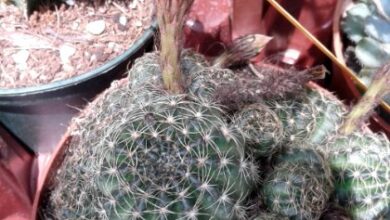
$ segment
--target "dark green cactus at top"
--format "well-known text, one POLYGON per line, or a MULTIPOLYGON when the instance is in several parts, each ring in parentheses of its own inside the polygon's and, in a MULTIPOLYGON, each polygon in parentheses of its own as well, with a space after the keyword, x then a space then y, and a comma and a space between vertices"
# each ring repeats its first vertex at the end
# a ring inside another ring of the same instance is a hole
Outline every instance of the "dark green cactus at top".
MULTIPOLYGON (((361 69, 358 71, 358 75, 366 85, 370 84, 376 70, 382 65, 390 60, 390 48, 388 45, 390 42, 390 0, 378 0, 376 1, 358 1, 354 3, 352 7, 347 10, 345 18, 341 22, 341 26, 343 31, 350 40, 355 44, 354 49, 354 55, 357 59, 356 61, 361 65, 361 69)), ((390 101, 390 95, 387 95, 384 100, 390 101)))
POLYGON ((264 199, 264 203, 271 212, 277 213, 290 219, 302 219, 312 220, 319 219, 322 213, 325 208, 333 188, 330 169, 322 155, 312 149, 307 149, 300 147, 289 147, 287 151, 277 156, 274 160, 273 170, 269 173, 261 190, 264 199))

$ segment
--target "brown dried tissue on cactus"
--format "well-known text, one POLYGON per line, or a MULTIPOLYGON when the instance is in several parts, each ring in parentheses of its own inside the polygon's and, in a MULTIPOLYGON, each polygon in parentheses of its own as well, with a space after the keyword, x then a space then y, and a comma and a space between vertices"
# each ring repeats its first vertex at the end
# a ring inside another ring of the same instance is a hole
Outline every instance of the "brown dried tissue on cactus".
POLYGON ((164 84, 166 89, 174 93, 183 93, 184 89, 183 80, 180 67, 180 57, 183 45, 182 34, 182 29, 184 22, 184 16, 194 0, 157 0, 157 15, 160 33, 160 60, 164 84))

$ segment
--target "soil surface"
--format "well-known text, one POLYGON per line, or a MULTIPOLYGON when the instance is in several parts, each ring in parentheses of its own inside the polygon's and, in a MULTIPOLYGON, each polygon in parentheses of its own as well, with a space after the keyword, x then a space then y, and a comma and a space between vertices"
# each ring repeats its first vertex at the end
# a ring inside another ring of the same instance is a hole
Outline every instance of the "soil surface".
POLYGON ((108 1, 100 6, 95 5, 89 0, 66 0, 67 4, 42 8, 38 12, 34 12, 28 20, 20 10, 12 5, 5 5, 0 3, 0 88, 17 88, 38 85, 69 78, 84 73, 101 65, 123 53, 150 26, 154 5, 152 0, 126 0, 108 1))

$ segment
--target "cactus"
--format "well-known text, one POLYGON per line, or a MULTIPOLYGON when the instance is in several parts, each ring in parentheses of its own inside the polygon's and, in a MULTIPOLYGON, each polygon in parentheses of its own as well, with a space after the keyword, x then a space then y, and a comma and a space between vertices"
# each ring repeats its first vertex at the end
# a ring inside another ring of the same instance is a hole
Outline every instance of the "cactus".
POLYGON ((236 114, 233 120, 232 126, 237 130, 241 132, 244 136, 246 141, 246 145, 251 154, 257 157, 266 157, 270 156, 277 151, 280 146, 278 141, 282 140, 283 134, 283 125, 281 121, 275 113, 264 104, 258 103, 247 106, 237 113, 236 114))
POLYGON ((269 173, 261 190, 263 195, 265 204, 270 211, 292 219, 308 219, 312 220, 319 219, 323 211, 326 207, 329 198, 333 188, 330 169, 324 158, 316 151, 312 149, 300 147, 289 147, 286 151, 277 156, 274 160, 273 170, 269 173))
POLYGON ((148 54, 138 60, 126 81, 115 84, 101 96, 76 120, 72 130, 72 140, 66 153, 66 157, 55 177, 53 186, 48 193, 46 205, 42 208, 45 216, 57 219, 225 219, 246 219, 246 199, 258 181, 258 169, 251 158, 244 153, 244 136, 229 127, 226 116, 217 103, 187 93, 187 86, 192 84, 198 68, 207 69, 205 62, 198 63, 202 58, 187 51, 181 52, 179 31, 175 31, 182 25, 182 18, 191 1, 168 0, 157 1, 161 35, 161 52, 148 54))
POLYGON ((325 90, 317 86, 313 86, 305 90, 303 94, 292 99, 276 99, 267 101, 267 105, 269 105, 271 109, 275 111, 278 116, 283 123, 284 131, 283 139, 282 143, 287 144, 291 143, 298 144, 300 143, 316 145, 318 146, 326 141, 328 136, 336 132, 342 121, 347 111, 341 101, 325 90))
POLYGON ((390 213, 390 141, 381 134, 377 134, 367 131, 364 124, 370 113, 386 93, 390 92, 390 64, 386 64, 378 70, 372 83, 366 93, 359 102, 348 115, 338 132, 336 136, 329 140, 325 149, 327 152, 331 168, 335 177, 335 196, 338 203, 347 208, 354 219, 360 220, 389 219, 390 213))
POLYGON ((380 216, 384 216, 389 212, 390 206, 390 193, 389 189, 390 185, 390 172, 389 168, 390 164, 390 144, 386 137, 372 133, 364 134, 356 132, 350 135, 336 138, 328 143, 329 147, 332 147, 331 165, 333 171, 336 179, 336 192, 338 203, 349 210, 354 219, 381 219, 380 216))
MULTIPOLYGON (((356 71, 358 71, 357 76, 361 78, 366 85, 370 85, 376 69, 390 60, 390 48, 388 44, 390 43, 390 13, 388 9, 390 2, 389 0, 376 0, 374 1, 359 1, 353 4, 353 6, 346 11, 346 16, 341 22, 341 26, 343 31, 350 40, 355 44, 354 53, 358 63, 362 67, 356 71)), ((390 101, 390 95, 385 97, 385 101, 390 101)))
MULTIPOLYGON (((134 218, 167 219, 196 219, 200 218, 229 219, 245 219, 245 209, 243 202, 257 180, 257 169, 251 160, 244 158, 240 136, 229 130, 226 123, 221 120, 221 113, 216 106, 183 95, 169 96, 164 95, 151 100, 146 104, 121 110, 120 119, 110 126, 102 129, 100 139, 90 139, 96 136, 86 127, 79 128, 81 135, 73 144, 75 151, 65 162, 57 178, 58 186, 52 193, 51 200, 54 215, 59 219, 130 219, 134 218), (76 146, 92 146, 88 148, 76 148, 76 146), (97 196, 93 200, 90 196, 97 196)), ((87 127, 90 123, 84 122, 87 127)))

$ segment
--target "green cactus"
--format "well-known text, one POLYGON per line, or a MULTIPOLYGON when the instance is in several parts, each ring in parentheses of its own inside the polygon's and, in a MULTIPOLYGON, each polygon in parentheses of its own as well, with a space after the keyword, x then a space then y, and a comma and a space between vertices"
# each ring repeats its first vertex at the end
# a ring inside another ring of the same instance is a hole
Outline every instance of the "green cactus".
POLYGON ((171 46, 181 42, 177 26, 181 26, 183 16, 191 1, 167 0, 157 0, 159 20, 172 23, 160 23, 162 52, 148 54, 138 60, 126 80, 115 84, 84 111, 72 127, 72 138, 65 159, 55 177, 53 186, 48 193, 46 206, 42 208, 44 216, 59 219, 222 219, 246 219, 246 201, 259 179, 258 169, 251 158, 244 153, 244 136, 227 125, 227 117, 216 102, 187 93, 186 87, 194 82, 196 73, 208 69, 205 62, 198 63, 202 58, 189 52, 181 52, 180 48, 171 46))
POLYGON ((279 143, 283 138, 283 125, 281 121, 275 113, 268 107, 264 104, 258 103, 247 106, 235 115, 232 125, 235 129, 241 132, 244 136, 246 141, 246 145, 255 157, 266 157, 270 156, 277 151, 280 146, 279 143))
MULTIPOLYGON (((79 128, 81 135, 71 148, 75 150, 67 159, 56 179, 59 184, 52 192, 51 206, 55 211, 53 215, 60 219, 130 219, 138 217, 148 219, 210 219, 245 219, 245 209, 243 202, 257 180, 258 170, 251 160, 244 158, 241 137, 228 129, 228 125, 221 120, 221 113, 217 106, 183 95, 175 96, 158 96, 146 104, 123 109, 121 119, 99 131, 105 136, 90 140, 95 136, 92 131, 87 132, 88 127, 79 128), (86 148, 79 148, 75 146, 91 146, 86 148)), ((87 127, 90 123, 84 122, 87 127)))
POLYGON ((265 204, 270 211, 294 219, 303 219, 312 220, 319 219, 323 211, 326 207, 329 198, 333 188, 330 169, 322 155, 312 149, 300 147, 289 147, 286 151, 277 156, 274 160, 273 170, 269 173, 261 190, 265 204))
MULTIPOLYGON (((375 70, 390 60, 390 49, 389 45, 390 41, 390 14, 389 12, 390 0, 379 0, 375 1, 359 1, 353 4, 353 6, 346 11, 346 15, 340 24, 343 31, 346 35, 355 45, 354 53, 358 63, 361 66, 358 70, 357 76, 362 79, 365 84, 369 85, 374 75, 375 70), (367 71, 368 68, 372 71, 367 71)), ((384 100, 390 100, 390 95, 387 95, 384 100)))
POLYGON ((364 134, 356 132, 353 134, 336 138, 328 143, 331 153, 330 161, 331 167, 336 179, 336 189, 335 193, 337 197, 338 203, 344 207, 347 207, 354 219, 388 219, 383 217, 389 215, 390 205, 390 168, 390 143, 386 137, 372 133, 364 134))
POLYGON ((275 111, 278 116, 283 123, 284 131, 284 137, 282 143, 286 144, 291 143, 299 144, 300 143, 318 145, 323 143, 330 134, 335 133, 347 111, 341 101, 340 101, 329 92, 317 86, 307 89, 303 94, 292 99, 285 100, 278 99, 267 101, 267 105, 269 105, 271 109, 275 111))
POLYGON ((390 142, 384 135, 373 133, 366 129, 364 123, 368 118, 373 109, 379 102, 384 95, 390 91, 390 62, 380 68, 375 75, 372 83, 363 97, 348 115, 339 130, 336 136, 330 139, 324 149, 326 153, 333 173, 335 177, 335 197, 337 202, 348 209, 353 218, 359 220, 365 220, 388 219, 390 216, 390 142))

